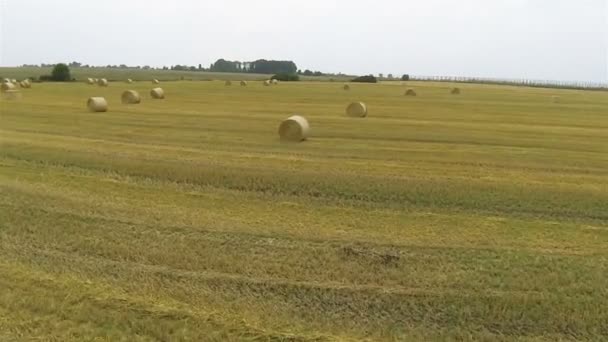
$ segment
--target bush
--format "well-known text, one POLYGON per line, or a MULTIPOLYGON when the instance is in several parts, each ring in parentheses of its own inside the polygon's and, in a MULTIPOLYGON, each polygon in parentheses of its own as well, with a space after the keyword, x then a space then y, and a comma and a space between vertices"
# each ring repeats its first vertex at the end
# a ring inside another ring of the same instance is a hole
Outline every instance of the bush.
POLYGON ((300 80, 298 75, 297 74, 283 73, 278 73, 271 77, 271 79, 275 79, 279 81, 298 81, 300 80))
POLYGON ((60 63, 53 68, 51 75, 51 80, 53 81, 60 82, 64 82, 71 81, 72 79, 69 68, 66 64, 60 63))
POLYGON ((376 83, 378 82, 376 78, 372 75, 368 75, 366 76, 361 76, 351 80, 351 82, 368 83, 376 83))
POLYGON ((401 78, 402 81, 409 81, 410 78, 408 74, 404 74, 401 78))

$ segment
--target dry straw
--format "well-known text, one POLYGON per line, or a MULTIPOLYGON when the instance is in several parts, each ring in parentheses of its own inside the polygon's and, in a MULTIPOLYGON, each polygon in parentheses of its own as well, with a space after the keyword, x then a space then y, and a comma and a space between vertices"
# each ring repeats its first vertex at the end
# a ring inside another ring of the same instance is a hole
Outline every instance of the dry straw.
POLYGON ((2 82, 3 83, 10 83, 11 80, 7 78, 4 78, 2 82))
POLYGON ((141 98, 138 92, 133 90, 127 90, 122 93, 121 98, 121 102, 124 104, 138 104, 141 102, 141 98))
POLYGON ((158 84, 161 82, 157 79, 153 79, 152 82, 154 84, 158 84))
POLYGON ((225 82, 225 86, 231 86, 232 84, 233 83, 229 80, 226 80, 225 82))
POLYGON ((240 85, 244 87, 245 86, 247 86, 247 81, 242 80, 241 82, 240 80, 240 85))
POLYGON ((96 81, 92 78, 87 78, 87 83, 88 85, 92 85, 96 83, 96 81))
POLYGON ((279 127, 279 135, 282 141, 300 142, 307 139, 310 133, 310 127, 308 122, 303 116, 295 115, 288 118, 281 123, 279 127))
POLYGON ((29 79, 25 79, 22 81, 23 87, 24 88, 31 88, 31 83, 29 79))
POLYGON ((351 117, 366 117, 368 112, 367 107, 363 102, 354 102, 347 106, 346 110, 346 114, 351 117))
POLYGON ((12 90, 7 90, 2 92, 2 97, 6 100, 20 100, 22 95, 20 91, 16 89, 10 89, 12 90))
POLYGON ((106 112, 108 109, 108 105, 106 99, 102 97, 90 97, 87 102, 87 106, 90 112, 106 112))
POLYGON ((417 96, 417 94, 414 89, 409 88, 409 89, 406 90, 405 95, 406 96, 417 96))
POLYGON ((108 82, 107 79, 103 78, 99 79, 98 78, 97 84, 102 87, 106 87, 108 86, 108 82))
POLYGON ((15 84, 14 84, 11 82, 3 82, 0 86, 0 90, 3 92, 12 91, 10 90, 15 90, 16 88, 15 84))
POLYGON ((269 80, 266 80, 263 82, 264 86, 270 86, 270 84, 271 84, 269 80))
POLYGON ((17 80, 16 79, 12 79, 11 82, 11 83, 16 84, 17 84, 17 80))
POLYGON ((165 96, 162 88, 155 88, 150 91, 150 96, 154 99, 164 99, 165 96))
POLYGON ((457 95, 461 94, 461 92, 460 88, 459 88, 456 87, 452 89, 451 92, 452 95, 457 95))
POLYGON ((344 84, 343 89, 348 91, 349 90, 351 89, 350 85, 346 84, 344 84))

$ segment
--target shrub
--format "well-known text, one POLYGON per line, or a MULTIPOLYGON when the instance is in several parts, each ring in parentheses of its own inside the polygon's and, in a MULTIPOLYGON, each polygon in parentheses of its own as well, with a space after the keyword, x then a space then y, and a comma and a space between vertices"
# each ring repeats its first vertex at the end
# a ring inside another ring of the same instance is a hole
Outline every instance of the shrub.
POLYGON ((271 81, 273 79, 275 79, 279 81, 298 81, 300 80, 298 75, 297 74, 285 73, 278 73, 271 77, 271 81))
POLYGON ((404 74, 401 78, 402 81, 409 81, 410 78, 408 74, 404 74))
POLYGON ((366 76, 361 76, 354 79, 350 82, 368 83, 376 83, 378 82, 376 78, 372 75, 368 75, 366 76))
POLYGON ((72 79, 69 68, 66 64, 60 63, 53 68, 51 75, 51 79, 54 81, 58 82, 62 82, 71 81, 72 79))

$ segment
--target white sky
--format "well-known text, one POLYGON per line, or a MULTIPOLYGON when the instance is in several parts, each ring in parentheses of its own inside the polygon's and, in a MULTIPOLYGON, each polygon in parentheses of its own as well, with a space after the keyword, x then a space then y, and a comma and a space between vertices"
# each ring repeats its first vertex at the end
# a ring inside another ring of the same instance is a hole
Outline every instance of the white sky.
POLYGON ((218 58, 248 61, 261 58, 294 60, 299 68, 352 74, 381 73, 424 75, 443 75, 608 82, 608 0, 272 0, 0 0, 0 66, 77 61, 95 65, 120 64, 158 66, 180 64, 207 66, 218 58))

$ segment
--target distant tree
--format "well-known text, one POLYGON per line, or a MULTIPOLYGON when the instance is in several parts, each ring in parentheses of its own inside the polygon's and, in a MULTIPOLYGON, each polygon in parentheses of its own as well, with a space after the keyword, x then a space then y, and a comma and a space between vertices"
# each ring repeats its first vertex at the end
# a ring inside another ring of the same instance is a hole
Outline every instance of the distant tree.
POLYGON ((319 71, 316 71, 312 74, 315 76, 323 76, 323 73, 319 71))
POLYGON ((303 73, 303 75, 310 76, 314 75, 314 73, 310 70, 306 69, 303 73))
POLYGON ((404 74, 401 78, 402 81, 409 81, 410 77, 408 74, 404 74))
POLYGON ((387 79, 393 79, 394 77, 392 76, 394 75, 389 73, 387 77, 389 78, 387 79))
POLYGON ((53 68, 50 79, 53 81, 62 82, 66 82, 72 80, 69 67, 65 64, 63 63, 59 63, 53 68))
POLYGON ((383 73, 379 73, 379 77, 380 79, 384 78, 384 77, 383 73))
POLYGON ((376 83, 378 82, 376 78, 372 75, 368 75, 366 76, 361 76, 351 80, 351 82, 368 83, 376 83))
POLYGON ((199 63, 198 66, 198 70, 202 70, 203 68, 202 69, 202 64, 199 63))

